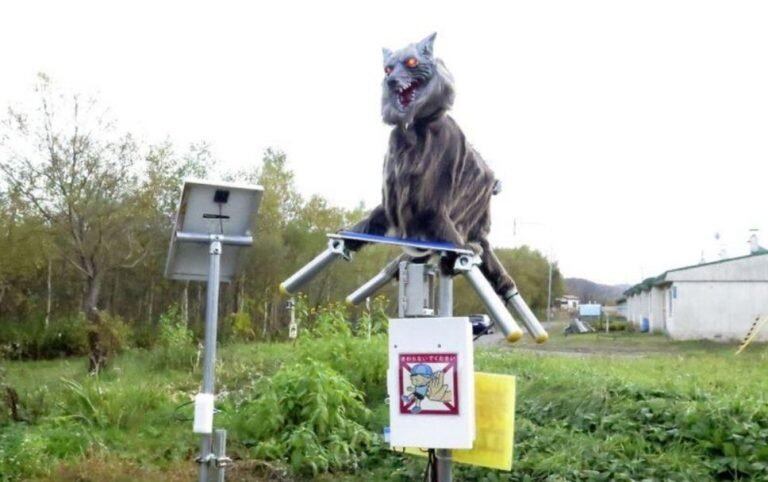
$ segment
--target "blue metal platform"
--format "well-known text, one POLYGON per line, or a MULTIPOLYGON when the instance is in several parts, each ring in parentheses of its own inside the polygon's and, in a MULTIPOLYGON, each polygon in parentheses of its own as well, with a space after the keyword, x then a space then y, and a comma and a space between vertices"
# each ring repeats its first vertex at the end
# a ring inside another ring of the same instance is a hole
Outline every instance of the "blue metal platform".
POLYGON ((470 250, 457 247, 451 243, 415 240, 401 238, 373 235, 346 231, 342 231, 334 234, 328 234, 328 238, 356 241, 368 243, 390 245, 429 251, 446 252, 461 254, 475 254, 470 250))

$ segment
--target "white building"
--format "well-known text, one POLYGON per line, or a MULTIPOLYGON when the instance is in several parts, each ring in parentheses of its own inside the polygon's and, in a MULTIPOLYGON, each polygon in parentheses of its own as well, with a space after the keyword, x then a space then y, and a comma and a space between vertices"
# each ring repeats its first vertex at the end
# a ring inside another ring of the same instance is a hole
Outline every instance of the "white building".
MULTIPOLYGON (((768 313, 768 251, 754 243, 750 255, 669 270, 657 277, 649 278, 625 291, 625 297, 621 302, 627 318, 641 331, 664 332, 674 339, 708 339, 726 341, 740 340, 744 337, 757 316, 768 313)), ((768 341, 768 329, 758 335, 757 340, 768 341)))
POLYGON ((555 301, 558 303, 560 309, 565 311, 574 312, 579 309, 579 297, 572 295, 565 295, 555 301))

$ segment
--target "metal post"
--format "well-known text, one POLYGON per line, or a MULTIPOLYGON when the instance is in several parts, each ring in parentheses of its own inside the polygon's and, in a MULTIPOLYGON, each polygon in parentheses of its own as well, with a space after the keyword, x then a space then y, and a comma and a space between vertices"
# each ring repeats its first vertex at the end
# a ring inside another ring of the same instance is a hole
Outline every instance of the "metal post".
MULTIPOLYGON (((214 394, 215 361, 216 357, 217 322, 220 273, 220 262, 222 247, 220 240, 214 240, 210 243, 209 254, 209 269, 207 283, 206 315, 205 326, 202 388, 201 393, 214 394)), ((212 434, 202 434, 199 464, 199 482, 209 482, 209 468, 213 457, 212 448, 212 434)))
POLYGON ((231 464, 231 460, 226 455, 226 430, 214 430, 213 450, 215 457, 215 473, 213 478, 215 482, 225 482, 225 469, 231 464))
POLYGON ((346 303, 350 305, 356 305, 367 299, 373 294, 388 283, 398 273, 400 262, 409 260, 411 258, 403 253, 385 266, 381 271, 368 281, 346 297, 346 303))
MULTIPOLYGON (((453 316, 453 280, 451 276, 444 275, 441 271, 438 286, 439 291, 438 308, 438 312, 440 317, 449 317, 453 316)), ((449 449, 436 449, 435 453, 437 460, 437 477, 439 482, 452 482, 452 451, 449 449)))
POLYGON ((535 315, 531 310, 516 288, 514 291, 507 299, 507 305, 512 307, 517 312, 526 328, 537 343, 545 343, 548 339, 548 335, 546 331, 540 323, 535 315))
POLYGON ((290 316, 289 331, 288 335, 289 339, 294 340, 298 337, 298 327, 296 322, 295 311, 295 307, 296 303, 294 297, 291 297, 287 303, 287 307, 289 311, 290 316))
POLYGON ((445 317, 449 317, 453 316, 453 279, 451 276, 447 276, 441 273, 440 275, 438 289, 439 287, 439 292, 438 311, 440 316, 445 317))
POLYGON ((495 325, 501 329, 507 341, 514 342, 519 340, 523 334, 512 315, 507 309, 504 304, 481 272, 476 264, 473 264, 469 257, 460 257, 457 264, 462 269, 462 273, 466 278, 483 303, 489 315, 494 321, 495 325))
POLYGON ((350 253, 345 247, 344 241, 339 239, 331 239, 327 249, 321 253, 286 280, 279 285, 279 289, 281 293, 286 295, 295 293, 304 285, 310 281, 324 269, 339 258, 350 259, 350 253))
POLYGON ((552 289, 552 283, 553 271, 552 262, 550 258, 549 263, 548 291, 547 312, 547 322, 551 321, 552 299, 551 301, 552 289))

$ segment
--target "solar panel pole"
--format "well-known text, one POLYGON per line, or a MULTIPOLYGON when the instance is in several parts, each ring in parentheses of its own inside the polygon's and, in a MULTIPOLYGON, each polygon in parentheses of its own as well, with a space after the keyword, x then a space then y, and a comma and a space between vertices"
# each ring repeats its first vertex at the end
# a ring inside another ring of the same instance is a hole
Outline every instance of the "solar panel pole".
MULTIPOLYGON (((203 365, 203 379, 201 393, 213 395, 214 389, 216 346, 219 290, 220 278, 220 264, 222 245, 218 238, 210 242, 209 253, 209 269, 207 281, 206 308, 203 365)), ((212 433, 202 434, 199 464, 199 482, 209 482, 209 466, 215 456, 212 451, 212 433)))
POLYGON ((196 460, 198 464, 199 482, 223 482, 226 468, 233 463, 226 455, 226 430, 214 430, 216 349, 220 283, 234 280, 237 267, 237 255, 241 248, 253 245, 251 227, 259 207, 263 189, 259 186, 230 183, 214 183, 198 180, 186 180, 182 190, 167 257, 165 272, 166 277, 177 280, 206 282, 205 332, 203 349, 202 384, 194 400, 193 432, 200 435, 200 453, 196 460), (228 246, 226 253, 222 254, 223 246, 228 246), (207 247, 208 259, 204 258, 207 247))

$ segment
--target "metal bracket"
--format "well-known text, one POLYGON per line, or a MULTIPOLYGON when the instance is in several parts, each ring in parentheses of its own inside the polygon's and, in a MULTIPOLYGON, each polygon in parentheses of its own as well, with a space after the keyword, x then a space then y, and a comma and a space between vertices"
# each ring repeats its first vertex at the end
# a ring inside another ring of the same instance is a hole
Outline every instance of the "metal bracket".
POLYGON ((279 285, 280 293, 287 295, 292 294, 298 291, 300 287, 307 283, 328 266, 340 257, 348 261, 352 259, 351 252, 346 248, 344 240, 336 238, 330 238, 328 244, 328 248, 279 285))
POLYGON ((454 266, 455 271, 464 273, 470 270, 474 267, 482 264, 480 257, 476 255, 468 255, 464 254, 456 258, 454 266))
POLYGON ((456 260, 454 267, 455 270, 465 276, 467 280, 479 297, 494 322, 503 332, 507 341, 512 342, 519 340, 522 336, 522 331, 511 314, 506 308, 500 297, 496 293, 488 281, 480 271, 479 266, 482 263, 478 255, 460 255, 456 260))
POLYGON ((212 240, 210 244, 209 253, 211 255, 220 255, 222 252, 222 242, 219 240, 212 240))
POLYGON ((199 464, 210 464, 211 461, 215 461, 216 459, 215 455, 212 453, 208 453, 205 457, 199 456, 194 459, 195 462, 199 464))
POLYGON ((334 253, 340 256, 347 261, 352 261, 352 255, 350 251, 346 247, 345 243, 343 239, 337 239, 331 238, 328 244, 330 250, 334 253))
POLYGON ((412 263, 408 261, 400 261, 399 266, 399 317, 410 317, 435 316, 434 288, 436 273, 435 266, 428 264, 416 263, 412 263))

